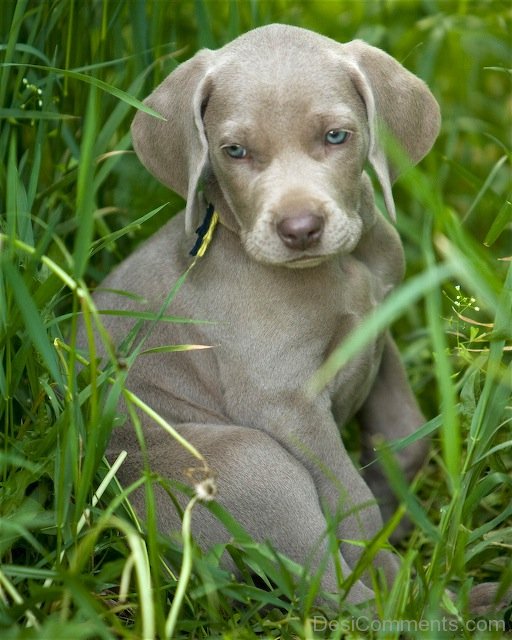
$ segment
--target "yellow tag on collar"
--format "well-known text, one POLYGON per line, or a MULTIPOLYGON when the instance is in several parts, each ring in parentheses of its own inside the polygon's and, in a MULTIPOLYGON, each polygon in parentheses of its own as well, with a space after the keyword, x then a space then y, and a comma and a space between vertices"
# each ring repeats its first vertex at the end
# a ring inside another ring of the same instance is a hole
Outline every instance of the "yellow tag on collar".
POLYGON ((218 214, 214 211, 212 215, 210 223, 208 228, 202 240, 202 242, 197 252, 197 256, 202 257, 205 253, 212 240, 215 229, 219 220, 218 214))
POLYGON ((198 257, 203 257, 207 249, 211 242, 215 228, 219 220, 219 216, 211 204, 207 210, 205 217, 202 224, 196 231, 198 237, 194 246, 190 253, 190 255, 198 257))

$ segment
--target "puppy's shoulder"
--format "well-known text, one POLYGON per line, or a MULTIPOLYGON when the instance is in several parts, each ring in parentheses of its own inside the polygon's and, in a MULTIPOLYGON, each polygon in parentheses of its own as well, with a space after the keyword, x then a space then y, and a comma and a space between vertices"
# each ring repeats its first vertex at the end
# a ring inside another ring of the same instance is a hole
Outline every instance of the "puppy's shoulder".
MULTIPOLYGON (((101 284, 101 289, 113 289, 143 296, 149 299, 154 298, 158 299, 164 288, 166 291, 187 268, 187 258, 186 241, 184 229, 183 214, 179 213, 164 225, 150 237, 139 245, 136 250, 120 263, 101 284)), ((193 238, 189 243, 193 245, 193 238)))
POLYGON ((394 226, 381 214, 377 212, 372 226, 365 232, 353 253, 355 257, 366 265, 379 282, 385 295, 393 288, 402 281, 405 270, 405 262, 403 249, 400 237, 394 226))

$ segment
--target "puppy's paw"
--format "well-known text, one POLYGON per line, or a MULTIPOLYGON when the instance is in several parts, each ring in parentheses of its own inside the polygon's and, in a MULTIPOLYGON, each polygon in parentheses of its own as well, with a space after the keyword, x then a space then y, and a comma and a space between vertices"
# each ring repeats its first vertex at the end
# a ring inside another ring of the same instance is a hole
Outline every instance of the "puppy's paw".
POLYGON ((468 608, 471 613, 477 615, 482 615, 496 613, 505 610, 512 605, 512 586, 503 594, 500 593, 500 587, 499 583, 486 582, 475 586, 470 590, 468 601, 468 608))

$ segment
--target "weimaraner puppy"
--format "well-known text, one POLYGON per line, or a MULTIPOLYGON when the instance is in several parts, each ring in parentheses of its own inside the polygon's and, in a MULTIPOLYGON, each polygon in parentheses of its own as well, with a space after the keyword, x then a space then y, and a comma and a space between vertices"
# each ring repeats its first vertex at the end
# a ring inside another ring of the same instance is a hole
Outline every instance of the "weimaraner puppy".
MULTIPOLYGON (((365 165, 369 161, 379 182, 390 218, 395 216, 391 187, 398 171, 386 154, 379 134, 384 128, 415 164, 421 160, 433 144, 441 125, 438 104, 425 84, 384 52, 359 40, 343 44, 300 28, 274 24, 250 31, 217 51, 203 50, 172 72, 145 101, 166 120, 139 111, 132 125, 134 147, 141 161, 157 179, 187 199, 186 211, 176 216, 112 273, 95 296, 99 309, 161 312, 163 303, 193 259, 189 254, 208 202, 220 218, 206 253, 195 263, 165 313, 207 322, 190 324, 161 321, 143 326, 144 349, 181 344, 210 345, 212 349, 177 352, 156 349, 137 358, 129 371, 128 386, 202 453, 216 476, 217 500, 259 541, 269 540, 277 550, 315 570, 327 553, 326 522, 338 516, 340 540, 369 540, 384 526, 378 502, 386 518, 394 503, 377 463, 362 475, 348 454, 339 431, 354 416, 360 425, 367 462, 376 436, 389 441, 410 435, 424 422, 390 334, 380 335, 340 371, 324 391, 311 398, 307 385, 324 360, 368 314, 377 312, 378 305, 403 278, 404 260, 400 239, 393 225, 377 209, 365 165)), ((143 414, 141 418, 151 468, 167 478, 190 483, 188 469, 198 464, 178 442, 143 414)), ((128 424, 115 431, 110 446, 111 455, 125 448, 130 454, 119 475, 126 484, 141 476, 142 458, 134 429, 128 424)), ((194 511, 193 533, 203 547, 230 539, 222 525, 202 506, 194 511)), ((171 499, 157 491, 159 525, 163 533, 180 529, 180 518, 171 499)), ((410 480, 425 459, 426 443, 419 441, 399 453, 398 461, 410 480)), ((132 317, 107 315, 105 323, 116 344, 120 344, 136 321, 132 317)), ((338 553, 344 576, 349 576, 362 552, 361 546, 343 542, 338 553)), ((346 599, 355 604, 374 598, 369 579, 355 581, 346 599)), ((391 581, 397 570, 396 558, 385 550, 374 561, 391 581)), ((339 590, 332 558, 325 567, 322 585, 327 593, 339 590)), ((135 506, 144 514, 143 498, 135 495, 135 506)))

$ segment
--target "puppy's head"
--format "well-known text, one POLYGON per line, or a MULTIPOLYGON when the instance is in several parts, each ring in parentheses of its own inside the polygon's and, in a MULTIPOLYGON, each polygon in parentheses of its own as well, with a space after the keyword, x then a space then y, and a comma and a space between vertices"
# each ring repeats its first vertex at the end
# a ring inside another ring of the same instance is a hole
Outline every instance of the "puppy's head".
POLYGON ((384 129, 416 164, 429 150, 439 130, 439 107, 425 84, 385 53, 358 40, 344 45, 300 28, 277 25, 252 30, 218 51, 203 50, 170 74, 145 102, 167 119, 163 122, 139 111, 131 128, 136 150, 142 162, 162 182, 187 198, 186 230, 192 232, 198 223, 197 192, 200 183, 208 200, 214 204, 224 224, 238 232, 248 255, 261 262, 296 267, 315 266, 332 255, 351 252, 357 245, 372 209, 367 202, 363 169, 368 159, 380 181, 389 215, 395 217, 391 186, 398 173, 385 154, 380 138, 384 129))

